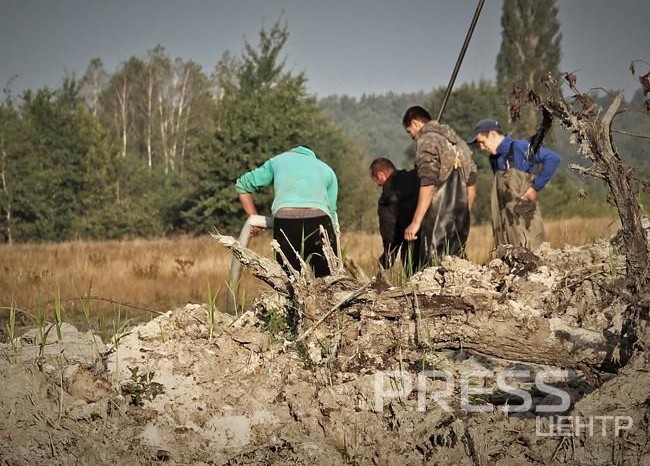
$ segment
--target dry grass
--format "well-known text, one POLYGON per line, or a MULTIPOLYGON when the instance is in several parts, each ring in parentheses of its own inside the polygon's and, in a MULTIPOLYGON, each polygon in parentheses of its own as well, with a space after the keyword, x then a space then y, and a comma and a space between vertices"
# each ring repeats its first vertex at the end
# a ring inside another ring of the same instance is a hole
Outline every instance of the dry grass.
MULTIPOLYGON (((597 239, 611 236, 620 226, 620 220, 609 218, 589 218, 571 217, 573 218, 544 221, 546 240, 550 242, 553 248, 560 248, 566 245, 580 245, 593 243, 597 239)), ((480 263, 487 263, 490 259, 490 255, 493 248, 493 237, 490 224, 483 224, 471 229, 467 247, 467 255, 470 260, 480 263)))
MULTIPOLYGON (((64 303, 65 320, 83 323, 80 298, 91 290, 93 298, 101 298, 92 301, 94 319, 92 324, 102 328, 110 323, 118 308, 124 318, 145 319, 188 302, 207 302, 208 283, 213 293, 219 291, 218 305, 223 309, 228 291, 226 284, 231 261, 231 255, 210 237, 182 237, 173 239, 89 242, 70 242, 58 244, 42 244, 0 245, 0 321, 7 315, 12 299, 27 318, 35 316, 40 308, 50 315, 58 288, 64 303)), ((555 248, 567 244, 584 244, 609 235, 618 227, 618 222, 608 218, 592 219, 573 218, 546 222, 547 236, 555 248)), ((369 274, 376 272, 375 259, 381 254, 381 241, 377 234, 346 232, 342 239, 343 254, 353 258, 369 274)), ((492 248, 492 237, 489 225, 480 225, 472 229, 468 244, 468 259, 481 263, 487 262, 492 248)), ((240 287, 242 294, 238 299, 240 306, 257 296, 267 287, 245 272, 240 287)), ((255 250, 271 258, 270 233, 251 240, 251 246, 255 250)))
MULTIPOLYGON (((620 226, 620 222, 611 218, 579 218, 573 218, 545 221, 546 237, 553 248, 559 248, 568 245, 579 245, 592 243, 597 239, 611 236, 620 226)), ((374 260, 381 255, 382 247, 379 234, 355 233, 346 235, 343 240, 343 251, 352 257, 368 272, 373 272, 374 260)), ((493 244, 491 224, 482 224, 471 228, 467 246, 467 255, 469 260, 483 264, 489 262, 493 244)))
MULTIPOLYGON (((124 318, 147 318, 189 302, 207 302, 208 283, 213 294, 219 292, 218 303, 223 308, 228 291, 227 283, 231 260, 231 255, 209 236, 195 238, 186 237, 171 239, 120 241, 82 242, 78 241, 56 244, 38 244, 0 245, 0 306, 8 307, 13 299, 24 315, 34 317, 41 309, 51 316, 53 301, 59 288, 68 321, 79 322, 81 314, 81 297, 90 294, 95 298, 92 303, 97 326, 103 327, 119 309, 124 318)), ((245 274, 242 280, 240 304, 259 294, 264 285, 245 274)), ((250 246, 258 252, 270 256, 269 236, 252 239, 250 246)), ((0 308, 0 319, 8 311, 0 308)))

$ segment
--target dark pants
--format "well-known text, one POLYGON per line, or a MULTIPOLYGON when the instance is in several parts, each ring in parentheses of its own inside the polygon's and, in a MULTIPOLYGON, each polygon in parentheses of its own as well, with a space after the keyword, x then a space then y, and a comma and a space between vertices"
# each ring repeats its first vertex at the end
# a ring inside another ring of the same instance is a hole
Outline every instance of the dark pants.
POLYGON ((400 255, 404 274, 409 277, 431 265, 430 247, 424 247, 430 243, 432 228, 426 229, 423 227, 420 231, 417 240, 412 241, 402 240, 396 245, 387 242, 383 242, 384 252, 377 262, 385 269, 392 267, 396 260, 398 255, 400 255))
MULTIPOLYGON (((311 268, 316 277, 327 276, 331 273, 323 252, 323 241, 319 226, 323 226, 327 234, 334 253, 338 255, 336 236, 329 215, 305 218, 292 218, 274 217, 274 239, 278 241, 281 249, 293 269, 301 271, 301 264, 296 256, 297 252, 311 268)), ((275 258, 286 270, 286 266, 277 253, 275 258)))

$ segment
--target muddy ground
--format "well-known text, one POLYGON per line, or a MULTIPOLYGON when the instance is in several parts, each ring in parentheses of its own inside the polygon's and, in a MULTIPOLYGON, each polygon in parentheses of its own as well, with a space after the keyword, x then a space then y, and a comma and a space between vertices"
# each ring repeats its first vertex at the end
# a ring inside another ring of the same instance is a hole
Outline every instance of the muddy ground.
MULTIPOLYGON (((441 349, 413 343, 412 327, 397 319, 382 319, 371 313, 334 315, 314 337, 299 345, 289 341, 280 310, 274 311, 272 296, 240 318, 217 312, 211 316, 205 304, 189 304, 136 327, 118 332, 117 339, 105 345, 97 336, 63 324, 60 339, 55 327, 34 328, 13 342, 2 342, 0 362, 0 465, 107 464, 284 464, 463 465, 592 464, 650 465, 650 362, 647 350, 650 340, 646 322, 639 322, 631 360, 621 369, 597 372, 527 363, 474 353, 463 348, 441 349), (505 385, 497 379, 506 370, 521 371, 505 385), (517 413, 512 409, 529 399, 530 407, 517 413), (549 370, 563 371, 552 381, 549 370), (547 386, 535 381, 540 373, 547 386), (569 407, 560 406, 566 396, 569 407), (535 412, 541 406, 550 412, 535 412)), ((538 274, 525 276, 497 261, 483 267, 457 258, 444 263, 448 280, 457 280, 464 293, 486 286, 524 313, 528 307, 566 305, 561 312, 572 326, 596 324, 601 314, 626 307, 587 284, 596 278, 612 280, 614 262, 608 242, 590 246, 540 252, 538 274), (578 284, 571 274, 579 267, 582 282, 578 284), (535 303, 532 294, 545 297, 535 303)), ((421 290, 436 289, 436 270, 430 268, 407 285, 421 290)))

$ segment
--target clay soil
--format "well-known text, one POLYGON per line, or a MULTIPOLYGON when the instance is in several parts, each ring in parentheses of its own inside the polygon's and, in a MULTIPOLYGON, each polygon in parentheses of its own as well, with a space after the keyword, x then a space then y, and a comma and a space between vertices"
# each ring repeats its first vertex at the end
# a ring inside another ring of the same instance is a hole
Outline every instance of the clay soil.
MULTIPOLYGON (((434 465, 650 464, 650 361, 647 351, 650 339, 646 324, 640 323, 630 360, 620 369, 598 372, 502 359, 461 348, 438 349, 412 341, 411 330, 397 319, 386 319, 343 311, 329 319, 322 330, 302 344, 291 343, 282 312, 273 313, 274 294, 262 298, 263 303, 240 318, 217 312, 211 315, 206 304, 188 304, 135 327, 122 329, 106 344, 93 334, 63 323, 59 336, 55 327, 34 328, 12 342, 7 339, 0 345, 0 465, 143 464, 291 464, 434 465), (531 376, 517 379, 517 387, 529 395, 534 406, 523 413, 506 409, 524 398, 509 396, 496 388, 496 375, 506 370, 527 371, 531 376), (558 397, 534 384, 535 373, 564 370, 566 375, 555 387, 570 396, 570 408, 538 414, 535 407, 558 404, 558 397), (470 396, 462 389, 462 375, 474 373, 470 396), (561 433, 554 424, 558 414, 566 416, 561 433), (431 371, 419 391, 418 376, 424 371, 431 371), (593 428, 575 429, 575 422, 592 423, 593 428), (433 370, 450 378, 432 377, 433 370)), ((458 259, 445 264, 449 272, 472 278, 474 286, 508 287, 512 293, 504 299, 530 306, 531 282, 538 291, 545 286, 557 296, 558 282, 573 286, 563 298, 577 314, 573 322, 601 312, 604 297, 566 280, 571 267, 592 268, 583 284, 597 275, 612 274, 608 243, 542 254, 542 268, 537 279, 504 272, 499 286, 489 282, 503 264, 480 266, 458 259)), ((413 278, 411 285, 423 291, 437 279, 431 270, 413 278)), ((609 313, 616 306, 608 294, 609 313)))

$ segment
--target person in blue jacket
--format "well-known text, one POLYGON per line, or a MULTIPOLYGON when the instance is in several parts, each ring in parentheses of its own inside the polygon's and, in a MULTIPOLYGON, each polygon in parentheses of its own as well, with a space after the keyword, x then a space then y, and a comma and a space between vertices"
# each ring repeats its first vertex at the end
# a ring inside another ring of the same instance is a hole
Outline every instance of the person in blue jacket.
POLYGON ((478 121, 467 143, 477 144, 479 148, 489 154, 489 159, 494 175, 491 199, 492 220, 495 245, 510 244, 534 250, 545 240, 542 216, 538 203, 538 194, 554 176, 560 162, 560 155, 542 146, 532 154, 529 140, 515 140, 509 134, 505 135, 498 121, 489 119, 478 121))
MULTIPOLYGON (((244 211, 249 215, 258 215, 252 194, 272 184, 274 191, 274 198, 271 209, 274 220, 273 225, 274 237, 291 266, 296 270, 301 270, 301 265, 296 253, 300 254, 303 259, 312 269, 316 278, 332 274, 323 253, 323 241, 319 226, 324 227, 334 252, 338 254, 336 236, 338 229, 337 208, 338 184, 336 174, 328 165, 317 158, 313 150, 305 146, 299 146, 273 157, 257 168, 236 179, 235 188, 244 211)), ((277 253, 276 260, 286 267, 277 253)), ((259 232, 253 229, 253 234, 259 232)))

